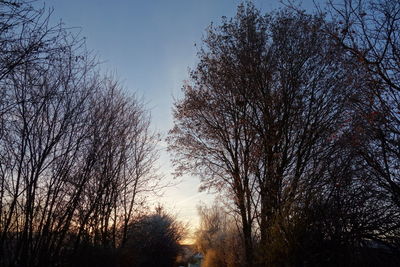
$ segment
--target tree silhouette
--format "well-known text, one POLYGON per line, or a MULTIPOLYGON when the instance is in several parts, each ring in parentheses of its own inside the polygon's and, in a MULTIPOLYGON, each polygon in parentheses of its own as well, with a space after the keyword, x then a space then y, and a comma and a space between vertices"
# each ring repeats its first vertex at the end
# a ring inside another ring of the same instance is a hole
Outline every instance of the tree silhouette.
POLYGON ((135 216, 134 212, 143 201, 144 193, 155 189, 160 178, 156 173, 155 165, 158 155, 156 148, 157 135, 149 129, 150 117, 139 99, 125 94, 118 83, 111 77, 99 75, 97 60, 86 51, 83 39, 61 25, 51 26, 49 17, 44 9, 35 9, 30 1, 2 1, 0 5, 1 10, 0 23, 0 82, 2 87, 0 101, 0 266, 52 266, 66 264, 84 246, 115 250, 125 241, 128 222, 135 216))
POLYGON ((184 226, 173 217, 165 212, 162 208, 158 207, 156 213, 144 216, 129 224, 127 240, 122 249, 120 258, 121 266, 157 266, 166 267, 173 266, 180 251, 180 246, 179 242, 183 239, 185 231, 184 226))
POLYGON ((329 264, 351 264, 354 251, 368 240, 376 240, 388 244, 395 240, 399 229, 398 219, 399 214, 385 198, 381 190, 368 177, 367 167, 360 154, 353 149, 366 140, 356 126, 358 111, 354 104, 365 99, 369 73, 360 62, 355 62, 345 47, 338 45, 328 30, 335 30, 335 24, 328 22, 323 15, 308 15, 303 12, 289 9, 262 16, 252 4, 239 5, 237 15, 232 19, 223 19, 221 26, 210 26, 198 55, 199 63, 190 74, 191 80, 183 86, 184 97, 175 103, 174 115, 175 124, 169 135, 170 149, 174 152, 177 174, 188 172, 201 177, 202 189, 213 189, 224 194, 239 216, 245 254, 245 266, 252 266, 256 261, 262 265, 280 266, 287 264, 300 265, 318 259, 315 264, 323 261, 323 255, 329 255, 329 264), (312 225, 319 230, 315 232, 307 227, 312 225), (339 255, 345 251, 350 254, 343 257, 339 255), (319 240, 315 246, 312 239, 319 240), (352 207, 352 203, 357 203, 357 208, 352 207), (305 253, 305 246, 310 249, 305 253))

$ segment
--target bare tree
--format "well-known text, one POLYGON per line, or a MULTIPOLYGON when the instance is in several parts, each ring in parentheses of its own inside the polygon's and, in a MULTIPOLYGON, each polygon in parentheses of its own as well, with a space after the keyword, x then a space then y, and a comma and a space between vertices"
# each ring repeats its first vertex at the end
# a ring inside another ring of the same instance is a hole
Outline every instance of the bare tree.
MULTIPOLYGON (((53 234, 60 230, 68 221, 59 220, 55 214, 61 215, 61 205, 60 200, 65 200, 62 189, 66 184, 65 176, 74 160, 73 155, 78 151, 80 142, 82 138, 83 118, 87 107, 86 100, 93 89, 90 83, 89 70, 93 67, 85 54, 76 55, 73 51, 79 48, 80 43, 69 37, 69 33, 60 28, 57 38, 46 51, 37 55, 46 58, 40 61, 25 61, 15 66, 2 80, 5 84, 9 102, 4 121, 5 130, 1 140, 2 160, 1 167, 2 193, 1 197, 2 205, 2 243, 7 241, 17 246, 5 248, 12 262, 25 266, 29 264, 40 264, 40 257, 52 258, 44 252, 49 248, 51 242, 55 242, 53 234)), ((56 250, 52 251, 57 254, 56 250)))
MULTIPOLYGON (((191 72, 191 81, 183 86, 184 97, 175 104, 175 126, 170 133, 170 148, 174 153, 177 172, 190 172, 201 177, 203 188, 211 188, 224 193, 233 203, 240 217, 245 255, 245 266, 252 266, 255 256, 254 250, 257 246, 260 264, 276 266, 288 263, 293 251, 309 244, 304 236, 311 236, 304 227, 314 224, 321 232, 320 244, 330 244, 332 253, 342 245, 347 246, 349 254, 364 241, 368 239, 389 243, 395 239, 398 232, 397 213, 385 199, 382 191, 370 181, 365 181, 368 174, 359 154, 352 148, 361 147, 369 131, 357 130, 356 122, 359 112, 355 104, 366 98, 364 88, 370 84, 369 72, 360 61, 354 62, 346 47, 339 45, 328 30, 335 30, 335 24, 327 22, 323 15, 308 15, 303 12, 285 10, 261 16, 252 4, 240 5, 236 17, 230 20, 224 19, 221 26, 210 27, 203 47, 199 52, 200 61, 195 70, 191 72), (320 211, 319 216, 312 213, 314 209, 320 211), (352 208, 351 203, 357 203, 357 209, 352 208), (257 237, 261 238, 256 246, 254 242, 257 237)), ((310 258, 306 259, 305 253, 297 253, 300 257, 295 264, 303 264, 323 251, 328 252, 317 246, 309 252, 310 258)))
POLYGON ((283 215, 290 217, 292 209, 316 183, 323 172, 323 161, 328 157, 331 146, 330 136, 338 132, 346 109, 344 100, 356 91, 351 90, 352 82, 345 78, 353 72, 340 61, 344 55, 320 29, 324 24, 323 18, 285 12, 262 17, 253 5, 246 6, 239 6, 237 16, 230 21, 224 20, 221 26, 209 29, 204 48, 199 52, 200 62, 191 75, 193 83, 184 86, 185 97, 176 103, 175 116, 176 122, 170 136, 171 149, 175 152, 178 171, 191 171, 202 178, 203 187, 225 189, 235 204, 240 215, 246 253, 246 265, 251 266, 253 258, 254 219, 258 219, 262 245, 271 243, 269 232, 276 218, 283 215))
POLYGON ((357 123, 358 133, 365 142, 359 146, 359 153, 362 154, 378 184, 388 191, 393 202, 399 205, 400 193, 400 183, 398 170, 400 161, 399 140, 399 128, 400 122, 399 118, 400 66, 400 35, 400 5, 398 1, 362 0, 347 0, 339 2, 329 1, 328 10, 337 24, 336 28, 328 30, 333 39, 347 51, 352 57, 352 61, 363 67, 369 73, 368 82, 364 89, 364 98, 355 104, 358 111, 357 123))
POLYGON ((77 242, 88 233, 95 233, 90 237, 97 243, 106 246, 117 247, 123 244, 126 239, 128 225, 134 215, 135 210, 143 201, 144 194, 159 188, 161 176, 156 173, 155 162, 158 158, 158 152, 155 148, 158 136, 150 130, 150 118, 139 100, 124 95, 116 82, 106 78, 102 83, 103 90, 94 95, 91 101, 91 109, 88 124, 88 142, 83 161, 90 165, 90 177, 84 190, 84 197, 79 204, 78 223, 79 227, 77 242))
POLYGON ((241 70, 240 53, 246 54, 246 30, 249 23, 249 31, 263 38, 263 25, 256 10, 252 8, 247 10, 241 6, 235 19, 231 21, 224 20, 222 26, 215 28, 210 26, 207 37, 204 41, 205 47, 199 51, 200 62, 195 70, 191 72, 192 84, 187 84, 183 86, 184 98, 176 103, 174 112, 175 120, 175 128, 171 130, 169 140, 171 149, 175 154, 175 162, 178 172, 190 171, 202 178, 202 189, 211 188, 224 192, 232 201, 241 219, 241 224, 245 253, 245 266, 251 266, 253 261, 253 243, 254 209, 252 205, 252 198, 255 182, 250 169, 253 159, 251 155, 254 149, 257 134, 246 121, 247 114, 250 110, 241 97, 241 91, 245 90, 243 82, 247 81, 241 70))
POLYGON ((85 244, 114 250, 125 241, 128 224, 145 197, 145 193, 156 189, 160 179, 155 168, 158 153, 155 147, 158 137, 150 128, 150 118, 141 101, 134 97, 127 96, 113 78, 100 76, 96 60, 88 53, 82 40, 71 31, 58 25, 53 27, 49 25, 49 18, 43 9, 36 10, 27 2, 1 2, 0 80, 2 87, 0 109, 0 266, 51 266, 63 264, 85 244))

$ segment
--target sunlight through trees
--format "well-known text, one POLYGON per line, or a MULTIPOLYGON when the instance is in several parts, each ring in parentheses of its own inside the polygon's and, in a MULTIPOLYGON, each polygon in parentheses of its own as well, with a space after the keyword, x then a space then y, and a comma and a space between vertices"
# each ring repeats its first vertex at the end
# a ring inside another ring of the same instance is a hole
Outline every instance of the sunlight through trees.
POLYGON ((115 76, 104 73, 99 59, 90 52, 85 41, 75 29, 52 23, 52 12, 30 0, 0 1, 0 267, 93 266, 176 267, 180 265, 210 267, 314 266, 400 266, 400 4, 398 0, 331 0, 306 12, 290 1, 284 2, 282 8, 264 14, 252 1, 242 2, 232 18, 223 17, 220 23, 209 25, 198 49, 196 65, 189 72, 189 79, 183 83, 181 96, 173 104, 173 124, 166 138, 176 176, 189 175, 201 178, 200 190, 217 194, 215 204, 198 206, 200 223, 194 234, 195 245, 183 245, 189 227, 180 220, 179 213, 171 213, 160 203, 152 213, 148 199, 150 193, 159 197, 169 184, 160 173, 159 163, 161 134, 154 130, 149 110, 143 100, 133 93, 129 95, 115 76))

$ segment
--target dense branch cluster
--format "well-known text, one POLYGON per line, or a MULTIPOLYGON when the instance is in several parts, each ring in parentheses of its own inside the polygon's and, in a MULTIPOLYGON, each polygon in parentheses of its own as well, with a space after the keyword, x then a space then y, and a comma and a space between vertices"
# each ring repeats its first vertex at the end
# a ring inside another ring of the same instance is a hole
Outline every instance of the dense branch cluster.
MULTIPOLYGON (((400 246, 399 168, 399 56, 399 21, 400 8, 397 1, 356 1, 346 0, 343 5, 330 4, 327 8, 330 13, 310 15, 293 7, 263 15, 251 4, 240 5, 236 17, 223 20, 221 26, 210 26, 199 54, 199 64, 190 74, 191 80, 183 86, 184 97, 174 104, 175 125, 169 134, 170 149, 174 154, 177 173, 191 173, 200 176, 203 188, 219 191, 235 211, 242 242, 242 257, 237 266, 351 266, 383 261, 376 247, 380 247, 387 265, 395 265, 400 246)), ((236 266, 235 264, 213 264, 206 266, 236 266)), ((199 244, 204 244, 204 236, 199 235, 199 244)), ((213 245, 208 248, 215 253, 213 245)))
POLYGON ((115 250, 125 244, 129 231, 129 225, 143 203, 144 193, 155 189, 160 182, 155 169, 157 135, 150 130, 150 116, 139 99, 125 94, 118 83, 111 77, 100 75, 96 61, 86 50, 83 40, 61 25, 51 26, 46 10, 34 8, 30 2, 12 1, 1 1, 0 6, 0 232, 0 266, 59 266, 74 262, 71 266, 83 266, 85 262, 76 262, 73 258, 87 247, 115 250))

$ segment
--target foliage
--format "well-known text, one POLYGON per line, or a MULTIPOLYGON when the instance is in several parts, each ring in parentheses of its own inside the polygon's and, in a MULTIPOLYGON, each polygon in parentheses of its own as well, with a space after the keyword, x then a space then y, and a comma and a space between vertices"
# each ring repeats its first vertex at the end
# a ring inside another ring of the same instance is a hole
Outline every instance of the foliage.
POLYGON ((243 266, 243 248, 241 244, 241 236, 240 231, 232 218, 223 207, 215 203, 212 207, 203 206, 199 206, 198 211, 200 218, 200 225, 195 234, 196 240, 196 245, 198 249, 204 256, 204 260, 202 266, 208 267, 215 266, 228 267, 243 266))
MULTIPOLYGON (((397 203, 397 169, 398 162, 397 100, 396 39, 398 6, 390 1, 370 4, 370 9, 381 15, 367 23, 356 16, 356 24, 351 24, 347 19, 343 29, 323 14, 313 15, 291 8, 263 15, 250 3, 240 5, 236 16, 230 20, 224 18, 220 26, 210 26, 198 54, 199 62, 190 74, 191 80, 183 85, 184 97, 176 102, 174 112, 175 122, 169 136, 170 149, 174 154, 177 174, 190 173, 201 177, 202 188, 222 192, 239 218, 244 252, 244 266, 320 265, 358 265, 361 258, 356 256, 372 240, 390 248, 387 253, 393 253, 398 247, 400 224, 397 203), (381 49, 382 60, 372 62, 373 50, 381 49), (376 45, 362 50, 371 38, 376 38, 370 44, 376 45), (382 91, 370 88, 381 84, 382 91), (362 31, 368 27, 373 27, 373 31, 362 31), (356 60, 361 53, 364 60, 356 60)), ((360 10, 344 5, 348 13, 338 11, 338 15, 357 15, 360 10)), ((207 263, 219 259, 218 250, 211 250, 214 256, 207 258, 207 263)))
POLYGON ((144 216, 134 221, 129 224, 127 241, 120 250, 120 262, 121 266, 155 266, 166 267, 173 266, 181 249, 179 242, 183 239, 185 232, 185 227, 171 215, 164 212, 162 208, 158 208, 156 213, 144 216))

